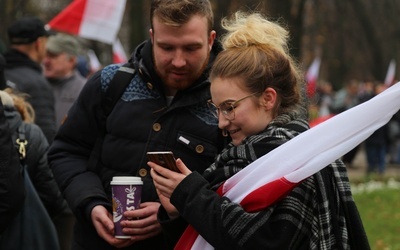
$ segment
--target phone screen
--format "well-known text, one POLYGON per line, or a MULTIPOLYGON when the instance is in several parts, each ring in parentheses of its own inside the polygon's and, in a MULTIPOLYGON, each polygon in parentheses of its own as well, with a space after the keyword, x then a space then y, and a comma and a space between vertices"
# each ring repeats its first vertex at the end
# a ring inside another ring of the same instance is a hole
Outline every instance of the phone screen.
POLYGON ((176 165, 175 158, 172 152, 170 151, 157 151, 155 152, 147 152, 147 156, 149 160, 159 165, 169 169, 173 171, 180 172, 177 167, 176 165))

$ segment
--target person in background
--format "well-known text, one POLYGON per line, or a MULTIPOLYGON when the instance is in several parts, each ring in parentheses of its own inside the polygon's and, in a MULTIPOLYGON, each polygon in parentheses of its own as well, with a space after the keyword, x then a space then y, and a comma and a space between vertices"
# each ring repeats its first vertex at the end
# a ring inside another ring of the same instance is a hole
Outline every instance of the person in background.
MULTIPOLYGON (((4 109, 1 99, 0 102, 0 175, 0 200, 4 202, 0 202, 0 242, 1 240, 1 235, 7 227, 7 226, 19 212, 22 207, 25 196, 24 185, 21 166, 12 138, 13 133, 11 131, 4 113, 4 109)), ((6 81, 4 77, 4 71, 5 61, 2 55, 0 55, 0 91, 6 86, 6 81)))
POLYGON ((10 48, 4 55, 6 61, 5 78, 14 85, 8 87, 11 87, 21 92, 29 95, 27 100, 33 107, 36 113, 35 123, 40 127, 45 135, 48 142, 51 143, 56 133, 54 103, 54 96, 50 85, 43 75, 41 64, 45 56, 46 51, 45 48, 49 33, 44 27, 44 23, 39 19, 35 17, 24 17, 14 22, 8 29, 8 35, 10 44, 10 48))
MULTIPOLYGON (((344 87, 339 90, 334 94, 333 101, 331 106, 331 110, 333 114, 338 114, 351 108, 352 108, 360 103, 359 94, 359 81, 353 79, 346 82, 344 87)), ((342 159, 346 165, 350 168, 355 168, 353 162, 360 147, 360 145, 358 145, 343 156, 342 159)))
POLYGON ((90 63, 88 57, 84 55, 79 55, 78 58, 77 66, 76 66, 78 71, 83 77, 88 78, 90 75, 90 71, 91 71, 90 67, 90 63))
POLYGON ((80 45, 78 41, 75 37, 65 34, 60 33, 49 37, 46 46, 46 55, 43 61, 44 69, 44 75, 52 86, 55 102, 55 110, 56 128, 59 128, 73 103, 76 100, 86 81, 86 78, 81 75, 77 70, 78 58, 80 51, 80 45))
POLYGON ((398 111, 392 118, 390 122, 388 123, 389 143, 388 149, 389 157, 389 163, 392 164, 399 165, 400 163, 400 111, 398 111))
MULTIPOLYGON (((11 130, 14 134, 16 139, 18 126, 23 126, 27 142, 26 149, 26 156, 25 161, 30 178, 43 204, 54 223, 66 214, 68 214, 69 208, 60 191, 47 161, 47 152, 49 145, 42 131, 34 122, 35 113, 31 105, 25 100, 26 96, 11 89, 7 87, 4 91, 0 91, 0 95, 4 108, 4 112, 9 124, 11 130)), ((59 233, 62 228, 57 228, 59 233)))
POLYGON ((12 222, 14 218, 20 211, 23 205, 25 196, 25 191, 20 161, 12 139, 12 133, 10 129, 6 118, 4 114, 4 109, 1 99, 0 101, 0 173, 0 200, 3 202, 0 202, 0 240, 1 242, 2 233, 7 229, 7 225, 12 222))
POLYGON ((327 117, 331 116, 331 112, 330 108, 333 100, 333 88, 331 82, 327 81, 321 81, 318 90, 319 99, 317 104, 318 104, 319 109, 318 116, 321 117, 327 117))
POLYGON ((98 250, 119 248, 124 249, 165 249, 166 245, 157 218, 157 213, 160 205, 149 171, 146 153, 150 151, 173 151, 176 156, 190 163, 191 169, 201 172, 213 161, 215 156, 223 147, 225 140, 217 125, 217 120, 208 109, 206 101, 210 99, 208 71, 216 55, 221 49, 219 44, 215 42, 216 33, 213 29, 213 15, 210 2, 194 0, 154 0, 151 4, 150 18, 151 24, 150 39, 139 44, 129 61, 134 69, 133 77, 107 119, 106 133, 102 142, 99 161, 95 167, 88 168, 88 161, 98 139, 103 117, 102 97, 121 64, 109 65, 92 76, 85 85, 78 98, 71 108, 65 121, 61 126, 47 156, 58 183, 76 217, 72 249, 94 249, 98 250), (140 208, 130 213, 128 217, 137 219, 127 221, 123 232, 132 237, 128 239, 118 239, 114 237, 114 226, 112 218, 112 208, 110 183, 113 176, 140 176, 144 182, 140 208))
MULTIPOLYGON (((151 173, 162 204, 158 215, 166 236, 170 236, 171 242, 179 238, 183 223, 189 223, 214 249, 348 249, 353 248, 368 249, 368 242, 352 196, 345 166, 342 161, 337 160, 322 170, 302 181, 284 196, 268 206, 259 208, 256 212, 248 212, 239 204, 215 192, 225 181, 245 168, 252 162, 295 137, 308 129, 307 114, 301 95, 304 82, 302 74, 288 52, 288 32, 281 26, 264 18, 261 14, 237 12, 232 19, 225 19, 222 26, 228 31, 222 39, 224 50, 217 56, 210 73, 212 99, 210 106, 219 120, 220 129, 227 130, 233 141, 217 156, 215 161, 203 174, 189 169, 191 164, 180 158, 176 162, 181 173, 171 171, 152 162, 147 163, 152 167, 151 173)), ((269 200, 264 194, 257 197, 261 200, 269 200)))
MULTIPOLYGON (((367 138, 364 142, 367 161, 367 175, 374 173, 377 173, 382 176, 385 172, 386 166, 386 156, 388 152, 388 147, 390 138, 389 137, 389 123, 388 123, 378 129, 367 138)), ((382 92, 386 89, 384 83, 378 82, 373 82, 372 85, 372 92, 369 96, 365 96, 365 98, 361 101, 367 101, 382 92)))

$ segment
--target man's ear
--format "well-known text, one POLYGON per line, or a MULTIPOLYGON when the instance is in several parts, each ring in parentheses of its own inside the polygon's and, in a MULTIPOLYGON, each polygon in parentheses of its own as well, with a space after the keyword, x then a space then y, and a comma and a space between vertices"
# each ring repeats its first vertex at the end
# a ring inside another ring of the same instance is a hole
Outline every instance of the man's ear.
POLYGON ((209 43, 209 51, 211 51, 213 44, 216 38, 216 31, 212 30, 210 33, 209 38, 208 45, 209 43))
POLYGON ((150 40, 151 38, 151 43, 154 44, 154 36, 152 28, 150 28, 149 30, 150 40))
POLYGON ((69 60, 72 64, 73 65, 77 65, 78 57, 76 56, 70 56, 69 60))

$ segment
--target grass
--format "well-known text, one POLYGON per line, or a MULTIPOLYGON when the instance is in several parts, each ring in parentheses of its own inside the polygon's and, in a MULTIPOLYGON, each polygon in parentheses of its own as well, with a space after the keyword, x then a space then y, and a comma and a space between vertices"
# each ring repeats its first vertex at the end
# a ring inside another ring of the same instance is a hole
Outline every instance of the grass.
POLYGON ((398 180, 390 179, 391 180, 374 181, 370 181, 363 183, 358 183, 352 187, 354 199, 356 203, 368 237, 371 249, 376 250, 400 250, 400 183, 398 180))

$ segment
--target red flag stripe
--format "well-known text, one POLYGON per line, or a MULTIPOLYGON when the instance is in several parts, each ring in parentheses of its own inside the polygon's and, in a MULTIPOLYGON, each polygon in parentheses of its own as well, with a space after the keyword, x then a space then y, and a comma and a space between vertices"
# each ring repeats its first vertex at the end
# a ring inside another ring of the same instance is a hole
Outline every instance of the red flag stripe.
MULTIPOLYGON (((281 178, 266 184, 248 194, 240 203, 244 210, 248 212, 256 212, 268 207, 280 200, 288 194, 299 183, 293 183, 289 181, 283 177, 281 178)), ((190 224, 186 229, 176 245, 174 249, 177 250, 187 250, 191 249, 199 234, 190 224)), ((217 192, 221 197, 223 184, 222 184, 217 191, 217 192)))
POLYGON ((262 210, 268 207, 277 202, 286 196, 294 187, 298 185, 298 183, 292 183, 287 180, 283 177, 281 178, 266 184, 248 194, 240 203, 244 210, 248 212, 257 212, 262 210))
POLYGON ((87 0, 74 0, 71 4, 49 22, 48 24, 50 27, 52 29, 72 34, 77 35, 79 34, 85 8, 86 8, 87 0))

